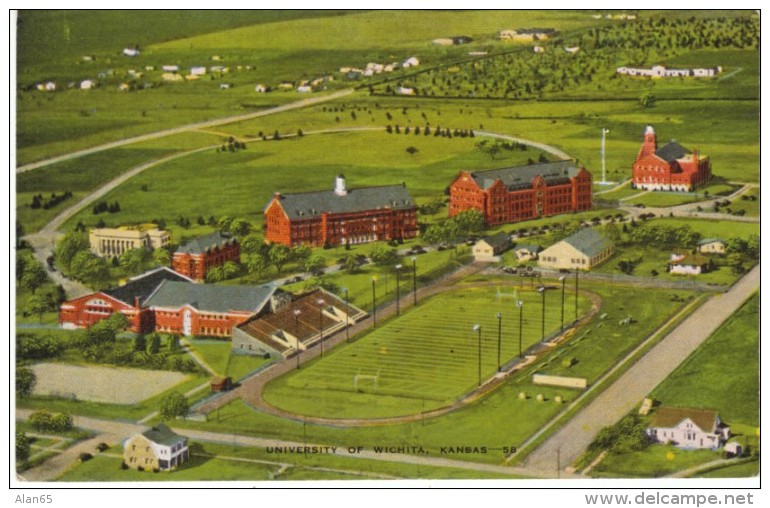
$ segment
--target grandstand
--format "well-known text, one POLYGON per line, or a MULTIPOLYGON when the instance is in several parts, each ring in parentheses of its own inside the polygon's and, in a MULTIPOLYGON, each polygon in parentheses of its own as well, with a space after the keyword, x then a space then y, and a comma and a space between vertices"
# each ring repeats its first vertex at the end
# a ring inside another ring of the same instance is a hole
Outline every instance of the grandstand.
POLYGON ((286 358, 305 350, 320 340, 322 330, 324 338, 345 328, 347 322, 351 325, 366 316, 366 312, 342 300, 338 297, 322 289, 316 290, 300 295, 276 312, 254 317, 233 330, 232 349, 234 354, 267 355, 276 358, 286 358), (346 309, 350 314, 346 320, 346 309))

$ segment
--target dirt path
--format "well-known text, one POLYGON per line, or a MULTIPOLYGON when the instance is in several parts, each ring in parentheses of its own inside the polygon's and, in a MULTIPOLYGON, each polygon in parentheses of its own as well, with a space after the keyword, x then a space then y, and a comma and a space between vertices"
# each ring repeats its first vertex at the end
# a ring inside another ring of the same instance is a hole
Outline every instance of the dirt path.
POLYGON ((714 296, 694 312, 631 367, 617 380, 525 459, 523 466, 529 471, 544 473, 549 471, 556 474, 557 459, 562 467, 572 464, 587 447, 601 428, 614 423, 627 413, 665 379, 759 288, 760 268, 758 264, 725 293, 714 296))
POLYGON ((64 161, 126 145, 160 138, 184 132, 215 127, 232 123, 249 120, 282 112, 301 108, 337 99, 353 93, 354 89, 346 89, 327 95, 309 98, 261 111, 186 125, 107 143, 101 145, 17 167, 16 172, 20 173, 64 161))

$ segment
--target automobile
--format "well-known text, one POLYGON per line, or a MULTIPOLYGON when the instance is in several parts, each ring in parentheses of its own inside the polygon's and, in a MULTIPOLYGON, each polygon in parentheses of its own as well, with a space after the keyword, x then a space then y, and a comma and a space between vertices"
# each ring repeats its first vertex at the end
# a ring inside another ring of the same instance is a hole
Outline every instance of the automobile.
POLYGON ((559 273, 566 274, 571 273, 570 270, 562 268, 563 269, 559 269, 559 273))

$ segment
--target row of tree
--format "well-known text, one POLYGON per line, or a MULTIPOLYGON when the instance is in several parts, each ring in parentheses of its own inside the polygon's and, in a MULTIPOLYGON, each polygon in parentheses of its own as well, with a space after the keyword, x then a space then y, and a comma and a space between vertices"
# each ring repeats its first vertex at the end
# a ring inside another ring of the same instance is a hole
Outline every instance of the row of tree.
POLYGON ((472 209, 460 212, 451 218, 439 223, 429 226, 425 231, 423 235, 423 240, 427 243, 431 244, 452 243, 480 233, 484 230, 485 224, 483 215, 479 210, 472 209))
POLYGON ((47 200, 40 194, 33 196, 30 206, 33 209, 48 209, 56 206, 62 202, 72 197, 72 192, 68 190, 61 194, 52 193, 50 197, 47 200))

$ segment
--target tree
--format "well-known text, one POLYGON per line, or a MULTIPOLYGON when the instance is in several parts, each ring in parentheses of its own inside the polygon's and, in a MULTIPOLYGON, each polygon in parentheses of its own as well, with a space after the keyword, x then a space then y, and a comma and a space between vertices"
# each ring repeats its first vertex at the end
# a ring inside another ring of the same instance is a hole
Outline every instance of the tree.
POLYGON ((81 344, 83 347, 96 346, 115 342, 117 334, 123 330, 128 326, 129 322, 126 316, 121 313, 114 313, 108 318, 98 322, 85 331, 81 339, 81 344))
POLYGON ((241 252, 248 255, 260 253, 260 252, 265 244, 262 237, 257 234, 252 232, 244 237, 240 240, 240 248, 241 252))
POLYGON ((232 261, 227 261, 221 265, 222 271, 222 275, 223 279, 221 280, 226 280, 234 277, 238 274, 239 270, 238 264, 232 261))
POLYGON ((646 91, 640 96, 639 101, 642 106, 646 108, 653 106, 656 100, 655 95, 648 91, 646 91))
POLYGON ((325 266, 326 262, 324 257, 316 254, 311 256, 305 261, 304 266, 305 271, 312 273, 322 270, 325 266))
POLYGON ((482 153, 489 155, 490 159, 494 160, 496 156, 500 151, 501 147, 499 141, 494 141, 487 139, 481 139, 476 142, 474 146, 476 150, 482 153))
POLYGON ((484 229, 485 225, 484 216, 479 210, 473 209, 458 212, 450 221, 455 223, 457 226, 459 235, 464 236, 480 233, 484 229))
POLYGON ((356 256, 350 253, 345 259, 344 263, 344 267, 347 273, 354 273, 358 271, 359 265, 358 260, 356 256))
POLYGON ((28 422, 32 427, 34 429, 38 431, 49 431, 52 427, 53 413, 45 409, 38 409, 33 412, 28 418, 28 422))
POLYGON ((180 340, 179 336, 175 335, 173 335, 169 337, 168 343, 168 347, 169 351, 174 352, 178 351, 180 348, 180 340))
POLYGON ((15 452, 15 459, 17 463, 25 464, 30 456, 30 449, 31 439, 22 431, 18 430, 16 431, 15 452))
POLYGON ((86 283, 95 286, 100 286, 106 283, 109 278, 109 270, 106 259, 98 257, 88 251, 80 251, 72 260, 70 266, 70 272, 73 277, 86 283))
POLYGON ((145 335, 141 334, 137 334, 134 338, 132 342, 132 347, 133 351, 142 353, 146 351, 147 347, 147 341, 145 335))
POLYGON ((185 396, 177 392, 172 392, 161 399, 159 410, 160 415, 163 420, 168 420, 179 417, 185 418, 189 412, 189 402, 185 396))
POLYGON ((240 237, 246 236, 253 228, 252 224, 243 218, 239 218, 232 221, 229 230, 231 233, 240 237))
POLYGON ((16 367, 16 396, 21 399, 28 398, 32 393, 37 383, 37 376, 31 369, 24 367, 16 367))
POLYGON ((171 255, 168 250, 163 248, 159 248, 152 251, 152 263, 156 266, 169 266, 171 262, 171 255))
POLYGON ((293 260, 300 261, 304 261, 311 257, 312 252, 311 248, 306 245, 300 245, 295 247, 291 251, 291 256, 293 260))
POLYGON ((219 219, 217 223, 217 227, 223 232, 228 232, 230 231, 230 227, 233 221, 233 218, 228 216, 224 216, 219 219))
POLYGON ((605 230, 608 238, 614 242, 618 242, 621 238, 621 234, 620 231, 615 223, 608 223, 605 230))
POLYGON ((33 294, 28 300, 25 306, 25 311, 31 314, 35 314, 39 317, 39 322, 42 322, 42 316, 45 312, 55 310, 56 308, 56 302, 53 301, 52 295, 45 293, 47 294, 33 294))
POLYGON ((20 285, 24 288, 31 291, 34 295, 36 290, 42 285, 48 281, 48 277, 44 268, 35 260, 27 260, 24 265, 23 275, 21 276, 20 285))
POLYGON ((159 354, 160 348, 160 336, 157 334, 152 334, 149 341, 148 348, 148 352, 153 355, 159 354))
POLYGON ((246 267, 249 273, 254 274, 260 278, 267 270, 270 264, 268 260, 264 256, 259 253, 249 254, 246 258, 246 267))
POLYGON ((415 147, 414 146, 410 146, 406 148, 405 151, 411 155, 412 155, 416 154, 419 150, 415 147))
POLYGON ((119 264, 128 275, 133 276, 145 272, 153 257, 152 252, 144 247, 137 248, 128 250, 120 257, 119 264))
POLYGON ((78 253, 84 252, 88 252, 90 248, 90 244, 87 234, 73 231, 68 233, 60 240, 55 249, 55 258, 60 268, 66 271, 70 271, 70 266, 72 261, 78 253))
POLYGON ((277 244, 271 244, 268 255, 271 263, 276 267, 278 273, 281 273, 283 267, 291 258, 291 253, 290 248, 284 245, 275 243, 277 244))

